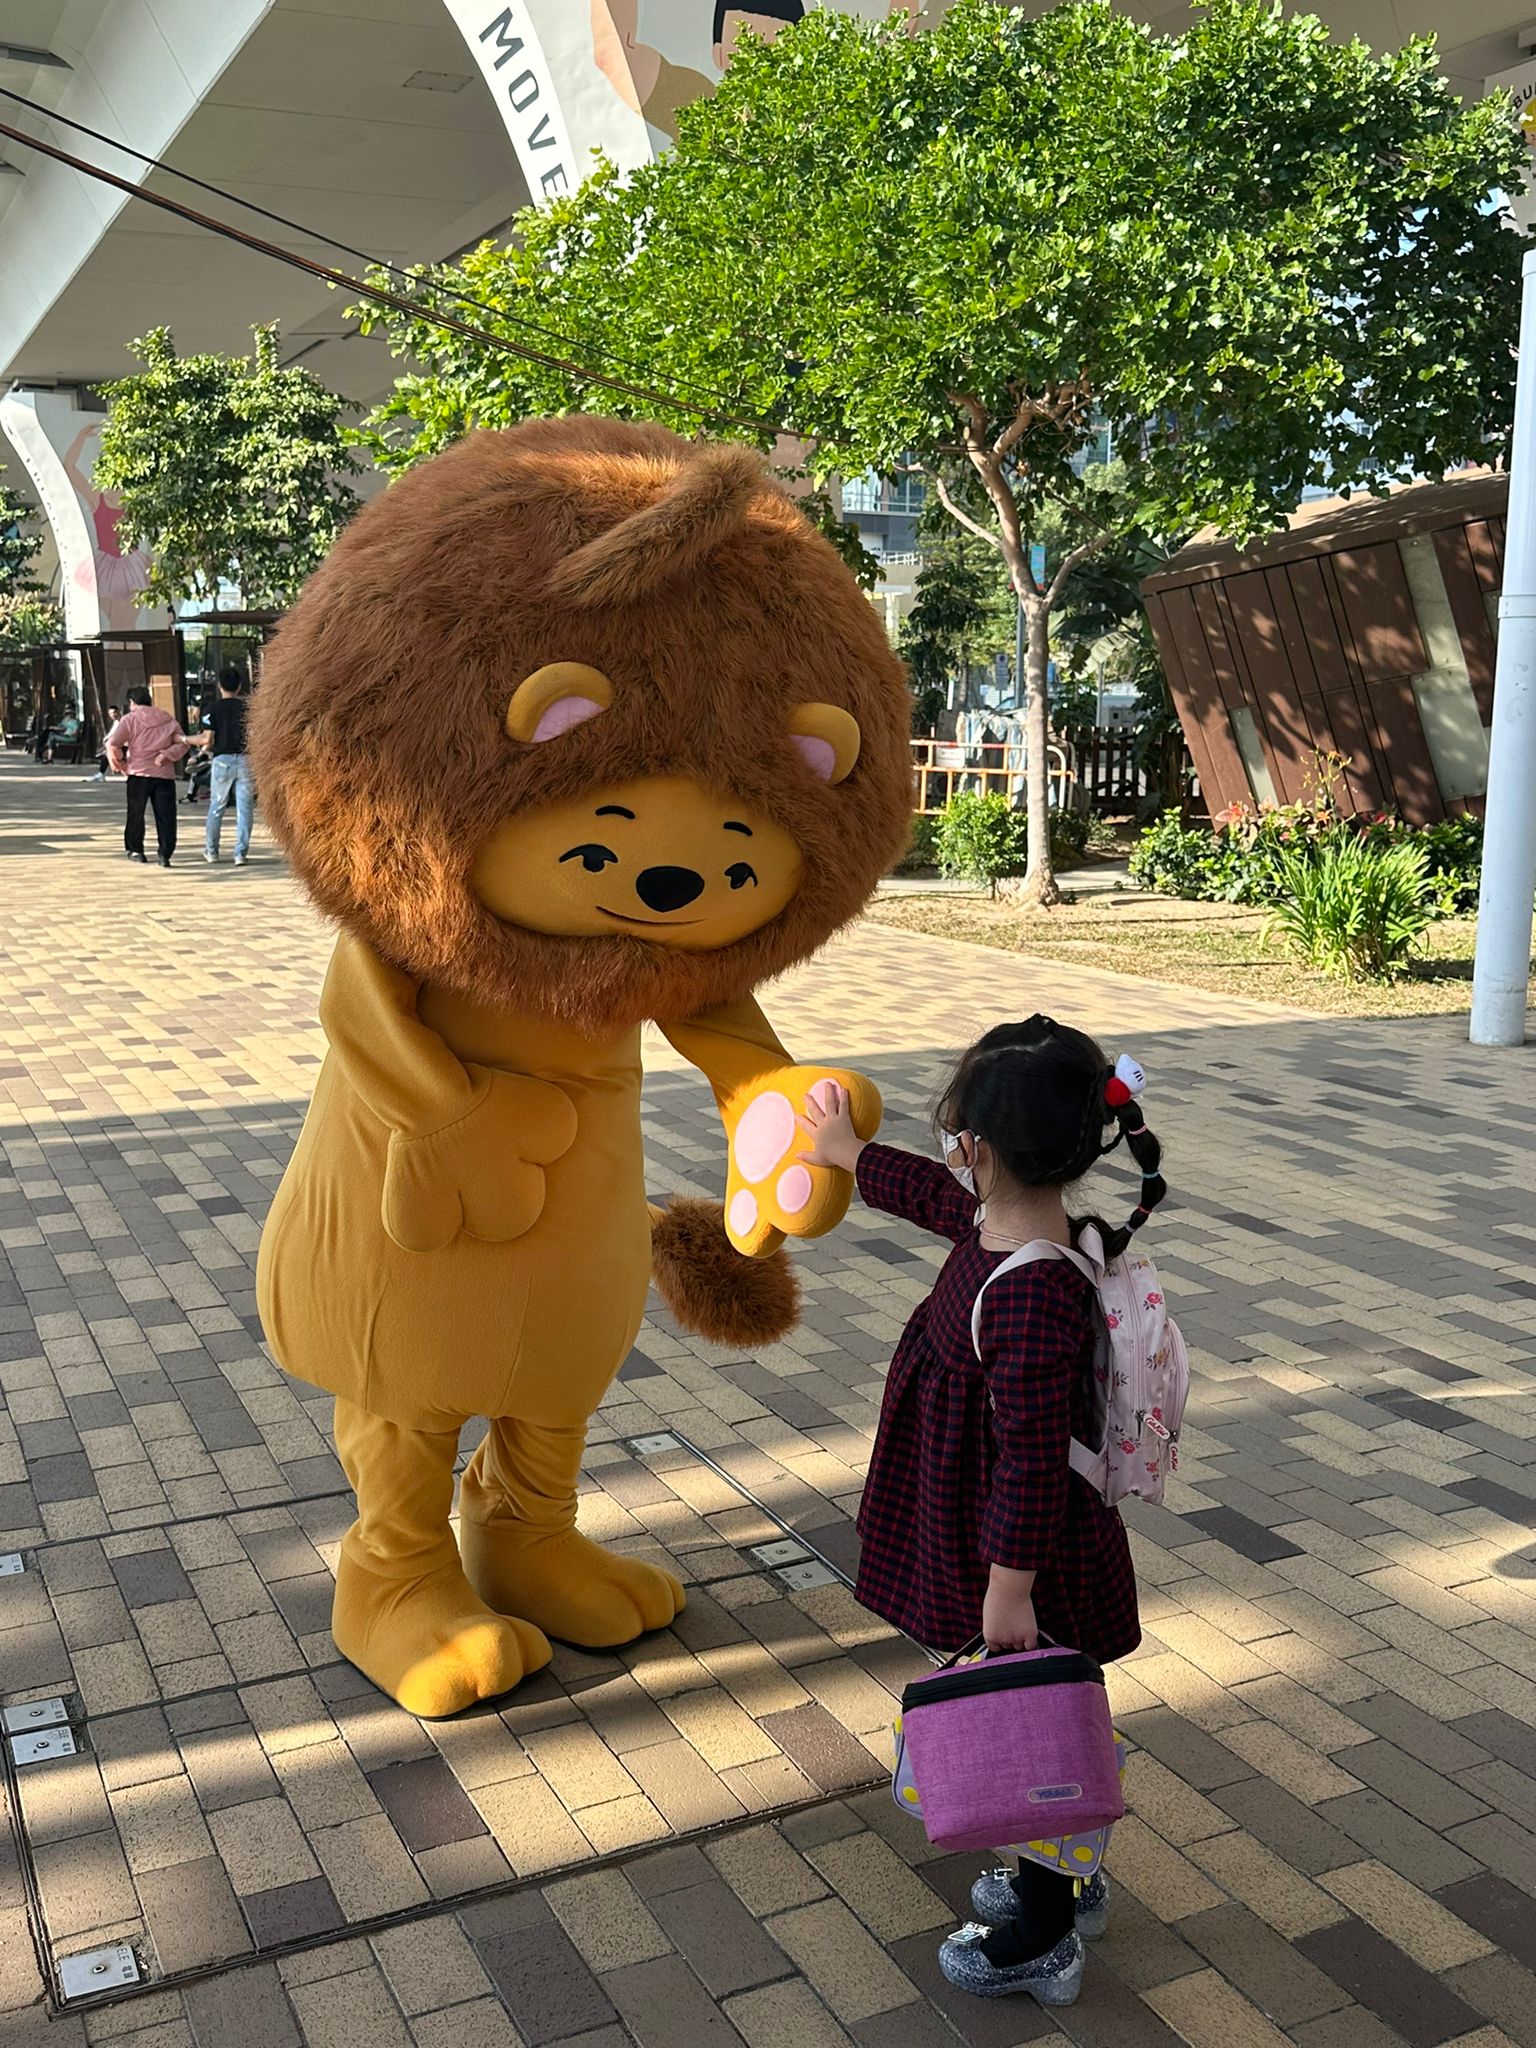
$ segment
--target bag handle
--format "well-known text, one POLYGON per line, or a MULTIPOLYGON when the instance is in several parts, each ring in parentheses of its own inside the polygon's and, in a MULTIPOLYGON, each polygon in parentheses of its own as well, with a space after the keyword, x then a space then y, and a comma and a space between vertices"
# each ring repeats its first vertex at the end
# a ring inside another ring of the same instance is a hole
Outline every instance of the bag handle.
MULTIPOLYGON (((978 1635, 961 1649, 954 1653, 936 1668, 939 1672, 951 1670, 968 1658, 973 1657, 979 1652, 985 1657, 989 1652, 984 1635, 978 1635)), ((1037 1647, 1047 1646, 1056 1650, 1065 1647, 1040 1629, 1037 1633, 1037 1647)))

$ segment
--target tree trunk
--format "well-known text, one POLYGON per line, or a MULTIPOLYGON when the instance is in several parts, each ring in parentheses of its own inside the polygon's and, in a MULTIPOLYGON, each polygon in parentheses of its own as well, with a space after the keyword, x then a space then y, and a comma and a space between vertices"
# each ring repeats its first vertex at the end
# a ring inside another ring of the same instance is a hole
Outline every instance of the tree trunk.
POLYGON ((1025 619, 1025 691, 1027 870, 1022 882, 1010 885, 1005 892, 1009 899, 1029 908, 1051 908, 1063 901, 1054 876, 1050 849, 1048 676, 1051 591, 1036 587, 1027 540, 1020 528, 1017 507, 999 461, 972 458, 997 515, 999 531, 995 537, 1025 619))
POLYGON ((1045 598, 1033 595, 1022 598, 1026 628, 1025 653, 1025 689, 1027 868, 1022 884, 1009 894, 1025 908, 1051 908, 1063 900, 1055 879, 1050 842, 1049 756, 1049 605, 1045 598))

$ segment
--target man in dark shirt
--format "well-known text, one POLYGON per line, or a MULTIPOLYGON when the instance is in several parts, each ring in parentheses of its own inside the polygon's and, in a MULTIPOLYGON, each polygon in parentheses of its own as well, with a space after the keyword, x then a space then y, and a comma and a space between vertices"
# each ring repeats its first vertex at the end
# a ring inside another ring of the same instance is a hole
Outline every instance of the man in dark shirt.
POLYGON ((211 787, 205 839, 205 860, 211 864, 219 862, 221 825, 232 792, 236 807, 236 833, 233 859, 236 866, 247 864, 254 807, 254 788, 246 745, 246 704, 241 671, 231 664, 220 672, 218 698, 205 715, 204 748, 211 752, 211 787))

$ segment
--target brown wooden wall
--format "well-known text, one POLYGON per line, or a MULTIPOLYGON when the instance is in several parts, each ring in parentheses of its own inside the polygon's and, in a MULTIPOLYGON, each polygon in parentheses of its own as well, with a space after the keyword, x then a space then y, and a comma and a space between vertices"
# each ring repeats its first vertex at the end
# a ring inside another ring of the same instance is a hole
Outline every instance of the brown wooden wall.
MULTIPOLYGON (((1253 719, 1278 800, 1289 803, 1315 793, 1317 753, 1343 756, 1348 796, 1357 810, 1393 809, 1411 823, 1428 823, 1446 814, 1419 718, 1411 680, 1430 666, 1395 536, 1331 550, 1321 548, 1267 565, 1253 557, 1181 580, 1176 573, 1151 580, 1145 592, 1149 617, 1211 814, 1253 797, 1230 715, 1246 706, 1253 719)), ((1491 515, 1435 529, 1433 539, 1476 701, 1485 723, 1491 716, 1495 647, 1486 600, 1500 590, 1504 517, 1491 515)))

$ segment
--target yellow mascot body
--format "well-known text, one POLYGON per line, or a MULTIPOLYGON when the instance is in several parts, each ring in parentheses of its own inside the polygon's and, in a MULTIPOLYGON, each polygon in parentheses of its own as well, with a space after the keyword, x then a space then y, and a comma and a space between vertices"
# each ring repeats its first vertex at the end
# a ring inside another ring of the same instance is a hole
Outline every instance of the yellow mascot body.
POLYGON ((769 1341, 793 1323, 796 1302, 781 1243, 831 1229, 847 1208, 848 1176, 798 1163, 798 1118, 812 1089, 840 1081, 863 1132, 878 1125, 878 1093, 856 1074, 794 1064, 756 1006, 754 986, 807 955, 860 907, 901 846, 909 806, 908 693, 873 612, 838 559, 743 448, 689 443, 659 429, 577 418, 473 436, 410 474, 359 514, 278 633, 253 710, 252 750, 268 816, 312 897, 342 926, 320 1003, 329 1055, 263 1237, 257 1278, 263 1323, 280 1365, 335 1394, 337 1446, 359 1505, 339 1566, 332 1628, 340 1651, 412 1712, 440 1717, 507 1690, 549 1658, 548 1636, 606 1647, 672 1621, 684 1597, 670 1573, 607 1552, 575 1531, 576 1486, 587 1424, 635 1339, 651 1277, 687 1326, 733 1344, 769 1341), (729 1141, 725 1205, 647 1205, 642 1150, 640 1028, 650 1018, 713 1085, 729 1141), (461 1481, 459 1544, 449 1526, 459 1429, 475 1415, 492 1423, 461 1481))

